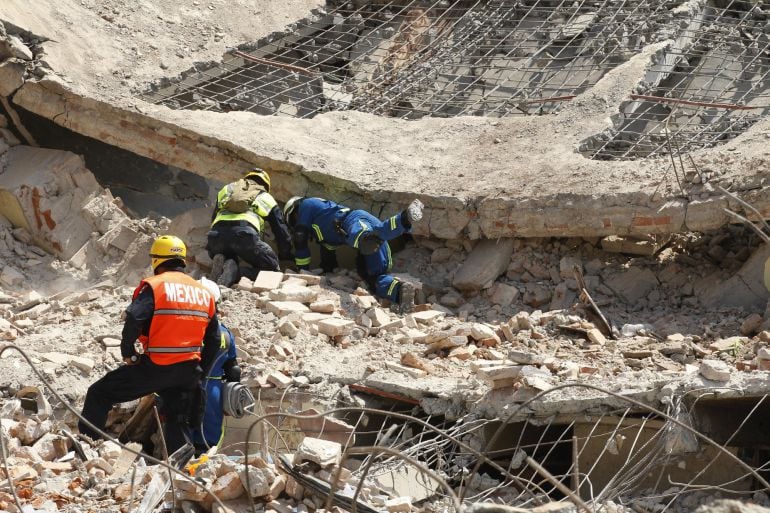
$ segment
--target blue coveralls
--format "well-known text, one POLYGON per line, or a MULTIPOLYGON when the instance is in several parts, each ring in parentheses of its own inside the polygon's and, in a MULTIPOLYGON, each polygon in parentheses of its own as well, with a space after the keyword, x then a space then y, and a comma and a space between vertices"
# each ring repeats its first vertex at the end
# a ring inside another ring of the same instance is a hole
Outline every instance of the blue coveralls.
POLYGON ((193 437, 194 444, 199 447, 212 447, 219 444, 224 434, 223 424, 224 416, 223 408, 224 366, 226 362, 237 357, 234 337, 228 328, 220 323, 220 346, 215 360, 208 375, 205 379, 206 397, 205 410, 202 425, 202 434, 200 426, 194 430, 193 437))
POLYGON ((331 201, 319 198, 312 197, 303 199, 297 210, 297 219, 294 225, 295 263, 301 269, 310 267, 310 252, 307 242, 308 236, 318 242, 324 251, 335 251, 338 246, 347 245, 358 249, 361 236, 368 232, 373 232, 384 241, 375 253, 368 255, 358 255, 363 261, 363 265, 359 272, 374 287, 375 295, 396 302, 400 291, 400 282, 394 277, 388 274, 392 266, 391 250, 387 241, 410 231, 403 225, 400 213, 382 221, 364 210, 353 210, 331 201), (342 230, 342 234, 337 228, 337 224, 342 230))

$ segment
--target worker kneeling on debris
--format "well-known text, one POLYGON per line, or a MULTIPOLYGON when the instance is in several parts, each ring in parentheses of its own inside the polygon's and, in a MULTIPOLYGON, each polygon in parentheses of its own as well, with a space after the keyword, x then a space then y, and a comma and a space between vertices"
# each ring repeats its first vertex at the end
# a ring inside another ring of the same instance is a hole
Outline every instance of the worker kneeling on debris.
POLYGON ((347 245, 359 250, 357 261, 358 272, 369 284, 377 296, 389 300, 405 309, 410 309, 414 302, 414 285, 400 281, 388 273, 392 266, 392 257, 388 241, 410 231, 413 223, 422 219, 423 204, 416 199, 403 211, 383 221, 363 210, 353 210, 331 201, 314 197, 292 197, 284 206, 284 216, 293 232, 296 265, 301 269, 309 268, 311 260, 308 242, 311 238, 319 243, 321 252, 321 266, 324 272, 330 272, 337 266, 336 247, 347 245))
POLYGON ((213 295, 197 281, 185 274, 186 245, 176 236, 161 236, 153 242, 150 252, 154 276, 140 282, 127 309, 121 343, 121 352, 125 365, 111 371, 90 386, 87 392, 82 414, 87 422, 79 421, 80 432, 94 439, 101 438, 109 411, 114 404, 130 401, 156 392, 167 407, 165 423, 165 439, 169 454, 185 444, 185 430, 192 425, 198 425, 200 420, 195 418, 201 410, 200 380, 212 365, 220 344, 219 326, 213 295), (138 353, 134 343, 139 340, 143 353, 138 353))
MULTIPOLYGON (((197 453, 208 451, 212 447, 219 446, 224 436, 224 414, 230 415, 236 418, 242 417, 250 406, 254 406, 254 399, 248 388, 240 384, 241 370, 238 363, 234 336, 226 326, 220 320, 219 327, 219 333, 220 341, 214 362, 205 378, 206 403, 202 423, 193 429, 193 442, 197 453)), ((216 305, 221 297, 221 292, 217 284, 203 277, 200 282, 211 293, 216 305)))
POLYGON ((212 226, 207 235, 207 250, 213 261, 210 278, 219 284, 228 287, 239 280, 238 258, 245 261, 258 272, 262 270, 279 271, 279 259, 273 250, 262 238, 266 219, 270 225, 275 237, 281 259, 291 259, 291 237, 282 212, 276 201, 270 193, 270 178, 267 172, 259 168, 255 168, 241 179, 227 185, 219 191, 212 218, 212 226))

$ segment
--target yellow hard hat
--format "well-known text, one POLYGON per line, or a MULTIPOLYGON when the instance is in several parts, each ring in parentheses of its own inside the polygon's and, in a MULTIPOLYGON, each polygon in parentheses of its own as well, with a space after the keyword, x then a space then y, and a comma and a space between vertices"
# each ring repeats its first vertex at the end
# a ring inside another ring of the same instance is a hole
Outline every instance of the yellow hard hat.
POLYGON ((186 246, 180 238, 172 235, 164 235, 155 239, 150 250, 151 264, 154 271, 160 264, 169 260, 176 259, 185 261, 186 257, 186 246))
POLYGON ((260 168, 256 167, 254 170, 246 174, 243 178, 255 178, 259 180, 262 184, 267 192, 269 192, 271 183, 270 177, 268 173, 264 170, 260 168))

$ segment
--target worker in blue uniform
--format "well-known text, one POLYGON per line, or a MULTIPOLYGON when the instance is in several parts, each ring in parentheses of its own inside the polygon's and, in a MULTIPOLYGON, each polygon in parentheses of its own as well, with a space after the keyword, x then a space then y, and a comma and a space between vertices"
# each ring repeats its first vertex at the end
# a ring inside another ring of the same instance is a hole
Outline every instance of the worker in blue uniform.
POLYGON ((359 274, 367 281, 378 297, 387 299, 405 309, 410 309, 414 302, 414 286, 401 281, 389 274, 392 264, 391 250, 388 241, 411 231, 412 223, 422 220, 423 203, 416 199, 403 211, 383 221, 363 210, 354 210, 332 201, 314 197, 292 197, 284 206, 284 217, 292 230, 296 264, 299 269, 308 269, 311 261, 308 243, 311 238, 320 244, 321 266, 324 272, 330 272, 337 266, 336 253, 337 247, 345 245, 355 248, 359 251, 357 262, 359 274))
MULTIPOLYGON (((210 448, 219 445, 224 435, 224 420, 223 393, 226 382, 240 382, 241 370, 238 366, 235 339, 230 330, 219 321, 219 336, 220 344, 213 364, 204 380, 206 396, 205 408, 201 425, 195 428, 193 432, 193 444, 198 452, 205 452, 210 448)), ((217 284, 203 277, 200 283, 209 290, 217 304, 221 296, 221 292, 217 284)))

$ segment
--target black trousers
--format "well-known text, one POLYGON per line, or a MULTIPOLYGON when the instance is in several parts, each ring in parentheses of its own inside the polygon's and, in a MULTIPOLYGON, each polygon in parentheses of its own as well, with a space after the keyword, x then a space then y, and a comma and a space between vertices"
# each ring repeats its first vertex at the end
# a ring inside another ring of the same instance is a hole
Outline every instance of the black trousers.
POLYGON ((227 259, 240 259, 248 263, 256 270, 276 271, 280 270, 278 257, 272 248, 261 239, 260 235, 254 227, 245 223, 245 225, 235 225, 219 222, 214 225, 207 235, 207 250, 210 257, 219 254, 224 254, 227 259))
MULTIPOLYGON (((176 406, 172 412, 165 412, 164 430, 166 443, 169 454, 185 444, 185 432, 188 428, 185 421, 186 412, 183 404, 189 404, 189 398, 194 396, 203 373, 197 361, 190 361, 169 365, 156 365, 148 357, 143 355, 137 364, 129 366, 125 365, 111 371, 90 386, 87 392, 82 414, 85 418, 99 428, 104 429, 109 411, 115 404, 134 400, 152 393, 160 395, 165 405, 176 406)), ((98 440, 101 436, 81 421, 78 425, 80 432, 98 440)))

